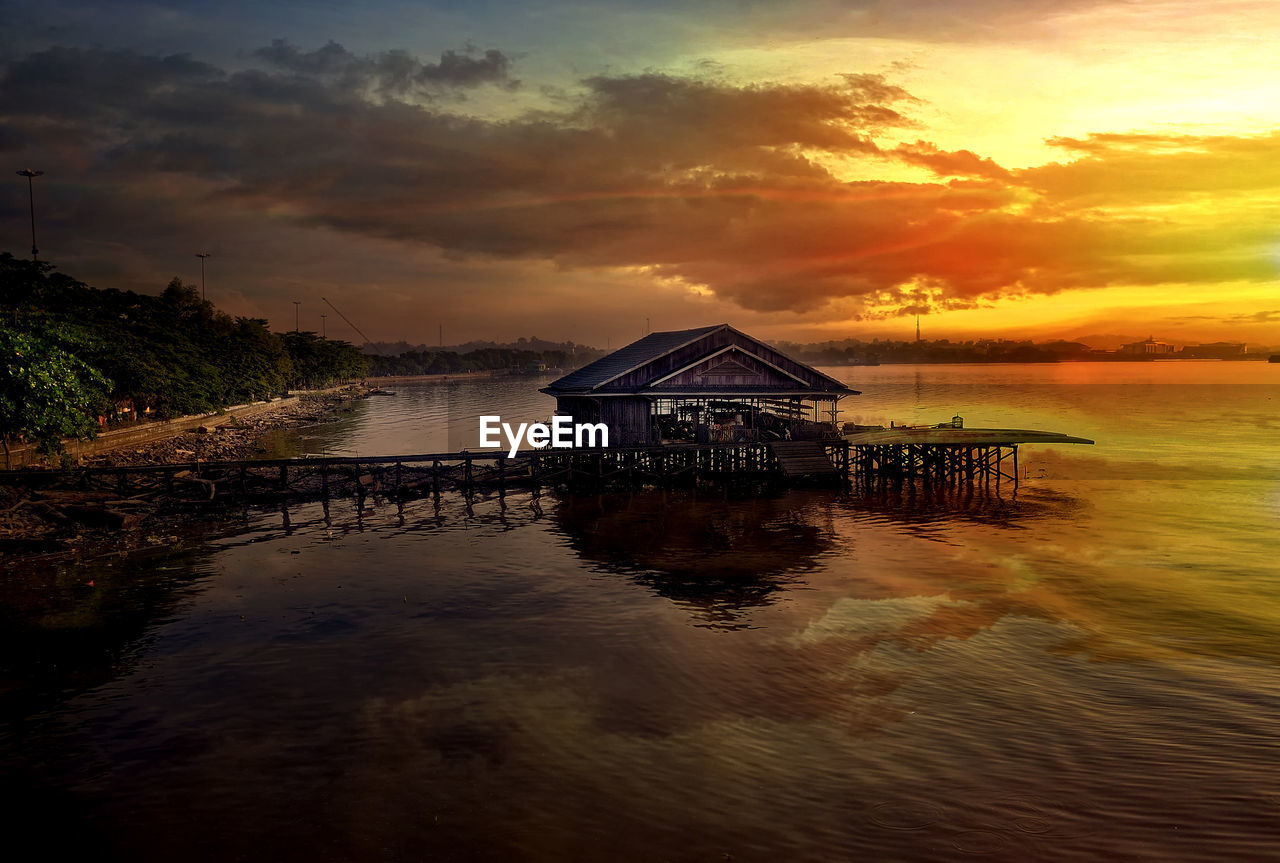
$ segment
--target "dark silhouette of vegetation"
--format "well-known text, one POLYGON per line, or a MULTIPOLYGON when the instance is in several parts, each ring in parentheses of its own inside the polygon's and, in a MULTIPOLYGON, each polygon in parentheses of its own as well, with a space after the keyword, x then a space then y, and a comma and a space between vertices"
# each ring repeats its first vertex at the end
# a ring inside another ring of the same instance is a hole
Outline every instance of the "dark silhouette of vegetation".
MULTIPOLYGON (((505 348, 485 348, 462 353, 445 350, 425 351, 407 351, 395 356, 370 356, 370 376, 402 376, 461 373, 471 371, 497 370, 534 371, 542 369, 571 368, 583 359, 563 350, 534 351, 505 348)), ((592 351, 593 358, 599 354, 592 351)))
POLYGON ((586 363, 602 356, 607 352, 569 341, 556 342, 534 336, 519 338, 512 342, 502 342, 473 340, 461 344, 443 345, 411 344, 405 341, 391 342, 367 342, 361 347, 365 354, 394 357, 409 353, 433 353, 442 351, 461 354, 490 349, 504 349, 533 352, 540 355, 562 355, 568 358, 569 367, 586 363))
POLYGON ((285 332, 281 338, 292 368, 292 379, 295 385, 304 388, 318 388, 326 386, 337 380, 347 380, 365 376, 370 362, 347 342, 320 338, 315 333, 306 331, 298 332, 285 332))
POLYGON ((1087 345, 1076 342, 1058 341, 1037 344, 1029 340, 984 339, 955 342, 946 339, 913 341, 871 340, 848 339, 814 344, 779 343, 779 348, 800 361, 821 365, 895 363, 982 363, 1005 362, 1017 363, 1056 362, 1067 360, 1096 359, 1100 356, 1087 345))
POLYGON ((201 299, 198 290, 174 278, 158 297, 113 289, 98 290, 57 271, 47 262, 25 261, 0 253, 0 346, 7 366, 0 382, 0 430, 6 446, 16 438, 34 442, 50 453, 60 451, 63 437, 88 438, 104 424, 145 414, 159 419, 213 411, 226 406, 269 398, 292 386, 319 387, 364 375, 366 361, 351 344, 320 339, 310 333, 272 334, 264 319, 233 318, 201 299))
POLYGON ((1207 358, 1244 360, 1265 358, 1273 349, 1256 345, 1247 351, 1243 344, 1218 342, 1210 344, 1188 345, 1173 353, 1145 355, 1121 350, 1100 350, 1078 341, 1057 340, 1038 343, 1030 340, 1008 339, 985 339, 954 341, 946 339, 911 341, 876 340, 866 341, 851 339, 809 344, 779 342, 778 348, 804 362, 817 365, 900 363, 924 364, 945 363, 1051 363, 1071 361, 1145 361, 1159 359, 1188 359, 1207 358))

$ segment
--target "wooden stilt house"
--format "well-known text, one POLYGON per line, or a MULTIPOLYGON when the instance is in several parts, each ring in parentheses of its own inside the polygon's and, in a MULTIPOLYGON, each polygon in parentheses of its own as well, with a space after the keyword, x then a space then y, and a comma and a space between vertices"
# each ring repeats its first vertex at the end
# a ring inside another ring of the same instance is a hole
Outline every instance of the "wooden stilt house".
POLYGON ((609 427, 609 446, 645 446, 663 443, 699 443, 809 439, 836 436, 836 411, 840 398, 858 393, 838 381, 725 324, 700 328, 651 334, 553 382, 540 391, 556 397, 558 414, 572 416, 575 423, 603 423, 609 427))

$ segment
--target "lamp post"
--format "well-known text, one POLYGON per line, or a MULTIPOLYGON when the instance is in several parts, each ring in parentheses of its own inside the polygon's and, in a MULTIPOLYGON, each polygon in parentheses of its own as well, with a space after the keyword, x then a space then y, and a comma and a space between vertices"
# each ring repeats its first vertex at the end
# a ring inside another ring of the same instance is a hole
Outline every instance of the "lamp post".
POLYGON ((299 312, 301 301, 292 301, 295 306, 295 333, 300 332, 299 319, 299 312))
POLYGON ((33 178, 43 175, 43 171, 27 169, 23 169, 16 172, 19 176, 24 176, 28 179, 29 191, 29 201, 32 244, 31 249, 33 260, 38 260, 38 251, 36 243, 34 205, 33 178))
POLYGON ((207 300, 205 277, 205 259, 211 256, 211 253, 196 253, 196 257, 201 258, 201 275, 202 301, 207 300))
POLYGON ((326 330, 326 321, 327 315, 321 313, 322 329, 322 339, 327 339, 326 330))

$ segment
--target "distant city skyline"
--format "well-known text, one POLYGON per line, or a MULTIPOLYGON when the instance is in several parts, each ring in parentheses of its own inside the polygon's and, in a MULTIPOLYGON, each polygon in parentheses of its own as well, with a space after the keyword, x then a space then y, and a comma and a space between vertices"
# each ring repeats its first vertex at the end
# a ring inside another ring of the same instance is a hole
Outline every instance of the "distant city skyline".
POLYGON ((644 333, 727 321, 766 340, 914 339, 917 314, 924 340, 1145 333, 1170 342, 1280 344, 1280 138, 1274 116, 1280 81, 1265 74, 1280 27, 1280 7, 1252 2, 1077 0, 940 0, 663 3, 369 2, 358 4, 60 0, 39 4, 17 0, 0 43, 0 146, 10 159, 10 184, 0 197, 0 248, 21 257, 33 242, 27 170, 44 172, 32 189, 40 258, 95 286, 159 293, 173 276, 200 287, 202 255, 209 255, 208 299, 232 314, 267 318, 276 330, 303 329, 359 340, 342 320, 321 321, 326 296, 374 340, 434 344, 441 328, 455 342, 528 336, 617 347, 644 333))

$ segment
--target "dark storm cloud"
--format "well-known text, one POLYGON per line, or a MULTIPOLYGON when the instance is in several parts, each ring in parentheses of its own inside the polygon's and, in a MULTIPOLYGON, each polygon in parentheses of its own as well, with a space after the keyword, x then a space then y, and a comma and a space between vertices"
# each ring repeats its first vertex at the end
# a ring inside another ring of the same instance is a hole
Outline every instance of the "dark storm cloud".
POLYGON ((276 39, 268 46, 256 49, 252 55, 263 59, 275 66, 306 74, 336 74, 344 72, 361 61, 337 42, 331 41, 324 46, 311 52, 303 52, 283 39, 276 39))
POLYGON ((691 157, 738 147, 812 147, 838 151, 876 151, 868 134, 905 123, 904 117, 889 105, 911 98, 904 90, 887 84, 880 76, 843 76, 843 84, 826 86, 770 84, 735 86, 712 79, 691 79, 651 73, 642 75, 587 78, 589 94, 577 117, 617 138, 668 151, 674 143, 689 150, 691 157))
POLYGON ((471 88, 486 84, 500 85, 510 89, 518 88, 519 82, 510 76, 512 60, 500 51, 491 48, 478 56, 475 49, 444 51, 437 63, 424 63, 405 51, 391 50, 368 56, 357 56, 333 40, 317 50, 304 52, 283 39, 276 39, 268 46, 254 50, 253 55, 275 67, 303 75, 335 79, 349 87, 370 86, 378 93, 404 95, 432 88, 471 88))
POLYGON ((6 114, 41 116, 64 122, 75 122, 78 116, 100 117, 119 111, 121 123, 127 123, 132 116, 144 110, 151 95, 159 88, 181 88, 189 92, 205 83, 226 78, 221 70, 193 59, 188 55, 153 56, 141 55, 129 50, 84 49, 55 47, 26 56, 5 65, 0 94, 0 109, 6 114))
POLYGON ((423 80, 457 86, 474 86, 485 83, 496 83, 501 82, 511 85, 518 83, 509 78, 511 60, 498 50, 490 49, 485 51, 480 58, 450 50, 443 53, 438 63, 424 65, 418 73, 423 80))

